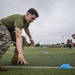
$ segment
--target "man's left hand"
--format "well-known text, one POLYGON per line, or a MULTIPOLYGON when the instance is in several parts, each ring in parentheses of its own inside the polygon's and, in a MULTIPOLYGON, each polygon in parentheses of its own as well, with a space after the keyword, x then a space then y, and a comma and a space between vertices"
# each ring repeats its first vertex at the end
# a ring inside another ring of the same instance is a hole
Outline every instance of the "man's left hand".
POLYGON ((31 46, 34 46, 34 41, 35 40, 31 39, 30 38, 31 46))

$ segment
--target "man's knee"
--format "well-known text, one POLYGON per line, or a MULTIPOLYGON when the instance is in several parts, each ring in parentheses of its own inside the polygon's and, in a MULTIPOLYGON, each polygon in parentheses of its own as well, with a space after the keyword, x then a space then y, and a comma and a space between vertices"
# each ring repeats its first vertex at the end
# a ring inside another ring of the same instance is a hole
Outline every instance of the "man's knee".
POLYGON ((10 35, 7 29, 4 25, 2 25, 4 26, 0 25, 0 58, 1 58, 3 54, 7 51, 10 46, 10 39, 11 41, 10 35))

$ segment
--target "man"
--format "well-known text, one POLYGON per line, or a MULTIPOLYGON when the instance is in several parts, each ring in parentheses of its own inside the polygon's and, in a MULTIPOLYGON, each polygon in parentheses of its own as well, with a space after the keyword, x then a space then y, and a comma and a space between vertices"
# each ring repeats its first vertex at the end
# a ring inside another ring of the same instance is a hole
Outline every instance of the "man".
MULTIPOLYGON (((75 39, 75 34, 72 34, 72 38, 75 39)), ((73 43, 74 48, 75 47, 75 43, 73 43)))
MULTIPOLYGON (((23 43, 22 45, 23 42, 22 37, 22 29, 23 27, 25 31, 29 38, 32 45, 34 45, 34 41, 31 35, 29 28, 28 28, 31 22, 33 22, 38 16, 39 18, 39 15, 37 11, 33 8, 30 8, 25 15, 15 14, 7 17, 0 20, 0 59, 6 51, 7 51, 10 46, 10 44, 11 40, 16 41, 16 47, 14 53, 14 57, 13 55, 11 62, 12 64, 14 62, 13 58, 16 58, 15 54, 16 56, 17 54, 17 63, 24 64, 28 64, 28 63, 25 59, 23 54, 22 47, 23 43)), ((5 67, 0 66, 0 71, 3 71, 8 69, 5 67)))
POLYGON ((75 39, 75 34, 72 34, 72 38, 75 39))

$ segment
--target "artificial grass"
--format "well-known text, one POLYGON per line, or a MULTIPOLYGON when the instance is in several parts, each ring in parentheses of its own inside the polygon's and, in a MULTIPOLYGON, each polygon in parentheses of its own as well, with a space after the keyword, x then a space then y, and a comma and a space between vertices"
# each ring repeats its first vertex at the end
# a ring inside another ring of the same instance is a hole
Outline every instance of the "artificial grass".
POLYGON ((23 69, 25 68, 21 68, 15 69, 17 68, 11 69, 13 68, 9 69, 9 70, 4 72, 0 72, 0 75, 14 75, 12 74, 17 75, 75 75, 75 69, 47 69, 49 68, 45 69, 47 68, 43 69, 45 68, 40 69, 36 68, 38 69, 31 69, 27 68, 23 69))
MULTIPOLYGON (((35 48, 30 47, 26 48, 26 46, 23 51, 25 58, 28 62, 30 64, 26 65, 23 66, 40 66, 44 67, 42 66, 53 67, 59 67, 63 64, 68 64, 72 66, 73 67, 75 67, 75 48, 70 49, 66 48, 48 48, 34 47, 35 48), (45 54, 45 52, 48 52, 48 54, 45 54)), ((0 61, 0 65, 7 66, 11 65, 10 62, 11 59, 13 55, 14 51, 14 47, 11 47, 10 50, 7 51, 0 61)))
POLYGON ((9 68, 9 70, 5 72, 0 72, 0 75, 14 75, 12 74, 19 75, 75 75, 75 68, 70 69, 66 69, 52 68, 54 69, 50 68, 18 68, 17 70, 16 66, 26 66, 26 67, 28 66, 33 67, 31 66, 35 66, 39 67, 37 66, 42 67, 40 66, 45 67, 60 67, 61 65, 66 63, 73 67, 75 67, 75 48, 71 49, 65 48, 42 48, 38 47, 32 48, 24 48, 23 52, 26 60, 27 60, 29 64, 27 65, 11 65, 10 62, 11 59, 13 55, 14 50, 13 52, 14 47, 11 47, 9 51, 7 51, 0 61, 0 65, 2 66, 15 66, 15 68, 9 68), (45 52, 48 52, 48 54, 45 54, 45 52))

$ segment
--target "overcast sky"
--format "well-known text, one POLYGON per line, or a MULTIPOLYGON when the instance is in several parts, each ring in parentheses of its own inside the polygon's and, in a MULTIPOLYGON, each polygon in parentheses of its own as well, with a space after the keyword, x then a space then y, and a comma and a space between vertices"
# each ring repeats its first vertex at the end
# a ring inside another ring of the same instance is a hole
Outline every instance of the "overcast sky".
MULTIPOLYGON (((35 8, 38 12, 40 16, 32 23, 31 23, 29 28, 31 32, 33 38, 35 42, 35 44, 39 42, 39 43, 44 44, 52 44, 61 43, 63 41, 65 44, 67 40, 67 39, 71 39, 73 40, 71 36, 74 32, 75 34, 75 0, 0 0, 0 19, 13 14, 25 14, 28 9, 31 8, 35 8), (63 39, 62 37, 63 35, 63 39)), ((29 40, 27 36, 24 32, 23 30, 23 35, 26 36, 28 43, 29 41, 29 40)))

